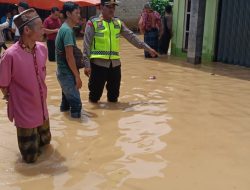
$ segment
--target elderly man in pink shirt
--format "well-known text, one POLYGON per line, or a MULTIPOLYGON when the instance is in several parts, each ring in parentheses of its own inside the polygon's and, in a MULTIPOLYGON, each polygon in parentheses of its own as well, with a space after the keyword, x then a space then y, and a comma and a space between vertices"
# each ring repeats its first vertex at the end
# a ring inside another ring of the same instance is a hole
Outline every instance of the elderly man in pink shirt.
POLYGON ((36 161, 41 151, 41 147, 50 143, 51 137, 48 112, 46 103, 47 93, 47 88, 45 83, 46 71, 47 49, 42 43, 36 42, 41 40, 44 33, 42 21, 34 9, 28 9, 16 17, 14 21, 21 34, 20 40, 10 47, 4 54, 0 62, 0 87, 8 103, 8 116, 10 121, 15 123, 17 129, 18 145, 24 161, 28 163, 32 163, 36 161))

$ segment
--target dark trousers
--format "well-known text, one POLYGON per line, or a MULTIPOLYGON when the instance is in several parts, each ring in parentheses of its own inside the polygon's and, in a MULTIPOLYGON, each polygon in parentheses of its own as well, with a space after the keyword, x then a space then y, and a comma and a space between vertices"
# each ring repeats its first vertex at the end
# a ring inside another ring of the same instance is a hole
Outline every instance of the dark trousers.
POLYGON ((159 44, 159 53, 162 54, 167 54, 168 52, 169 47, 171 38, 171 35, 168 33, 165 34, 165 32, 161 38, 160 37, 159 44))
POLYGON ((90 90, 89 96, 89 100, 92 102, 98 102, 100 99, 102 95, 104 89, 105 83, 106 85, 107 93, 107 97, 109 102, 117 102, 118 100, 119 95, 120 91, 121 73, 121 66, 114 67, 113 68, 111 63, 109 68, 103 67, 93 64, 91 64, 91 75, 89 81, 89 92, 90 90))
POLYGON ((0 53, 1 55, 2 48, 6 50, 7 48, 6 44, 5 43, 1 43, 3 44, 0 44, 0 53))
POLYGON ((55 40, 47 40, 48 54, 49 61, 54 62, 55 60, 55 40))

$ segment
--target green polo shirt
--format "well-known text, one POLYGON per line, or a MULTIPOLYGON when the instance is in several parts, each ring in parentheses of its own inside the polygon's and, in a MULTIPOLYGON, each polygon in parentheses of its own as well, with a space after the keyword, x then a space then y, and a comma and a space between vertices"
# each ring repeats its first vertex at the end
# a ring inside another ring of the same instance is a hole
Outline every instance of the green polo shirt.
POLYGON ((56 57, 58 68, 60 71, 67 74, 67 73, 71 73, 71 71, 68 65, 65 54, 65 47, 70 46, 76 46, 76 40, 74 32, 72 28, 68 26, 68 24, 67 23, 63 23, 57 35, 55 43, 56 51, 60 52, 58 53, 56 53, 56 57))

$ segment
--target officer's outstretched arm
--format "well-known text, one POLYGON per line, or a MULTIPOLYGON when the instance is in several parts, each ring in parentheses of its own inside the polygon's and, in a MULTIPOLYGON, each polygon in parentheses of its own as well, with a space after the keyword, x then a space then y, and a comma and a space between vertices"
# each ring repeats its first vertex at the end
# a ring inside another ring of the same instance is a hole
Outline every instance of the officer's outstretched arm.
POLYGON ((151 56, 155 57, 158 56, 158 53, 147 45, 146 43, 139 39, 139 37, 132 32, 124 23, 122 23, 121 34, 122 36, 128 40, 131 44, 140 49, 144 49, 144 50, 149 52, 151 55, 151 56))

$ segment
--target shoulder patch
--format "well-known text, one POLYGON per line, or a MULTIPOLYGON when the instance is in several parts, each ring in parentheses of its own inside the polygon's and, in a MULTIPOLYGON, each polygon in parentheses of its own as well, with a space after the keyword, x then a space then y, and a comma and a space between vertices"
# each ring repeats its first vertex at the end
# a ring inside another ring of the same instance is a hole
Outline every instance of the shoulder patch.
POLYGON ((89 19, 91 22, 92 22, 100 20, 99 16, 94 16, 89 19))
POLYGON ((88 20, 87 25, 93 27, 94 26, 92 22, 90 20, 89 22, 88 20))

